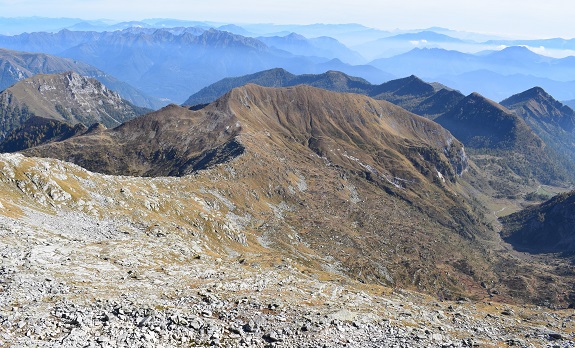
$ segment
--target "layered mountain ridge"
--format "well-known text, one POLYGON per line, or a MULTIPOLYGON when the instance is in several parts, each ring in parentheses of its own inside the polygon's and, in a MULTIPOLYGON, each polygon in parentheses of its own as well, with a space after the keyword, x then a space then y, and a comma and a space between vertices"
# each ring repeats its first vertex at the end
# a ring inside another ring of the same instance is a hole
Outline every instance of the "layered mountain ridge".
MULTIPOLYGON (((360 281, 412 288, 450 298, 465 294, 477 299, 489 294, 481 284, 486 281, 499 291, 501 300, 531 301, 550 296, 557 302, 567 301, 543 283, 540 267, 492 250, 500 242, 495 230, 489 225, 485 208, 474 199, 473 182, 484 180, 469 160, 461 143, 436 123, 408 112, 390 103, 351 93, 337 93, 302 85, 284 88, 268 88, 255 85, 247 85, 231 91, 215 102, 196 110, 173 105, 129 121, 114 129, 93 129, 85 134, 31 148, 22 152, 28 156, 52 157, 75 163, 92 170, 115 175, 153 176, 152 182, 194 181, 207 176, 226 189, 218 194, 224 203, 211 203, 226 211, 203 231, 229 230, 227 216, 243 226, 229 236, 251 250, 261 244, 274 252, 286 253, 306 264, 322 265, 360 281), (506 273, 510 266, 500 269, 498 265, 513 263, 513 269, 531 282, 537 291, 522 296, 513 278, 506 273)), ((178 219, 188 220, 186 210, 178 209, 178 219)), ((204 226, 204 222, 193 222, 193 226, 204 226)), ((570 279, 556 279, 567 284, 570 279)))
POLYGON ((243 76, 224 79, 204 88, 190 97, 183 105, 192 105, 210 103, 226 93, 231 89, 249 83, 253 83, 267 87, 294 86, 300 84, 304 84, 332 91, 363 94, 375 99, 386 100, 425 117, 433 118, 449 110, 452 106, 465 97, 460 93, 440 84, 429 84, 415 76, 389 81, 379 85, 375 85, 362 78, 351 76, 339 71, 330 71, 320 74, 311 74, 295 75, 281 68, 277 68, 243 76))
POLYGON ((277 67, 281 67, 300 73, 315 73, 333 69, 344 70, 377 82, 388 80, 394 76, 370 66, 344 64, 340 59, 312 56, 303 56, 268 46, 260 40, 214 29, 182 28, 178 30, 163 28, 153 30, 133 28, 114 32, 85 32, 63 31, 56 33, 35 33, 12 36, 0 36, 0 45, 13 49, 33 51, 41 51, 86 62, 140 88, 148 94, 160 99, 181 102, 192 93, 207 85, 225 77, 243 75, 277 67))
POLYGON ((530 189, 535 181, 568 185, 573 179, 570 162, 561 161, 563 149, 557 146, 546 147, 539 137, 541 133, 531 124, 504 107, 476 93, 465 96, 457 91, 438 83, 428 83, 413 75, 405 78, 389 81, 379 85, 373 85, 366 81, 335 71, 329 71, 323 74, 313 75, 294 75, 282 69, 275 69, 236 78, 228 78, 207 87, 189 98, 186 104, 204 103, 236 86, 248 83, 254 83, 266 86, 286 86, 298 84, 305 84, 329 90, 362 94, 376 99, 389 101, 419 115, 436 120, 458 137, 471 151, 474 158, 489 173, 487 178, 494 190, 502 196, 511 196, 530 189))
MULTIPOLYGON (((240 131, 249 132, 245 127, 250 124, 259 131, 280 122, 275 132, 286 133, 295 140, 306 145, 322 156, 329 151, 322 146, 325 140, 335 136, 351 142, 356 146, 365 146, 372 138, 377 139, 382 137, 374 134, 366 136, 367 129, 342 131, 349 126, 343 120, 357 114, 361 115, 365 112, 345 106, 346 104, 338 99, 341 95, 305 86, 295 87, 285 90, 295 94, 291 97, 287 91, 284 95, 274 95, 276 90, 250 85, 232 91, 212 104, 195 111, 172 105, 161 110, 130 121, 115 129, 106 131, 106 135, 118 140, 111 142, 133 150, 137 144, 149 147, 140 137, 149 137, 148 131, 158 140, 158 146, 180 154, 172 153, 173 158, 182 158, 181 151, 187 154, 193 146, 182 140, 193 138, 190 134, 196 134, 202 147, 197 150, 202 152, 242 137, 240 131), (267 100, 272 103, 273 111, 241 119, 247 112, 235 110, 249 105, 252 99, 259 109, 265 108, 261 103, 267 100), (283 119, 270 119, 266 122, 261 120, 254 126, 253 121, 275 114, 279 117, 287 117, 280 112, 284 103, 290 105, 289 98, 297 102, 296 110, 286 112, 295 116, 286 120, 288 124, 282 125, 283 119), (179 123, 184 122, 198 122, 198 126, 187 124, 180 128, 179 123), (212 137, 219 140, 218 144, 203 139, 203 137, 212 137), (247 97, 248 92, 257 93, 254 98, 247 97), (335 124, 326 131, 320 127, 335 124), (310 112, 309 108, 315 109, 316 113, 310 112), (162 130, 166 130, 165 139, 162 130), (241 93, 247 93, 244 98, 241 93)), ((346 94, 344 99, 352 105, 359 103, 355 99, 366 100, 370 119, 376 116, 382 117, 380 104, 384 103, 386 109, 394 108, 389 104, 358 95, 346 94)), ((442 165, 445 177, 452 180, 466 168, 464 152, 449 159, 456 167, 446 164, 442 165)), ((422 129, 417 132, 406 128, 395 129, 386 124, 383 130, 396 136, 416 136, 421 138, 422 129)), ((112 167, 86 166, 90 169, 113 174, 127 174, 112 167)), ((87 158, 96 158, 98 154, 108 152, 87 147, 82 149, 87 158)), ((183 169, 174 174, 167 171, 159 175, 181 175, 195 171, 183 169)), ((445 148, 440 151, 449 153, 453 150, 447 145, 454 141, 443 140, 445 148)), ((29 151, 51 153, 52 149, 37 148, 29 151)), ((157 175, 149 173, 130 170, 133 175, 157 175)), ((432 127, 433 123, 420 118, 419 123, 432 127)), ((67 149, 60 154, 67 153, 73 158, 79 155, 67 149)), ((396 107, 398 113, 403 113, 410 118, 415 117, 396 107)), ((72 141, 82 143, 89 141, 78 139, 72 141)), ((158 164, 165 170, 170 167, 163 164, 158 164)), ((388 146, 393 146, 391 140, 384 143, 388 146)), ((350 119, 353 124, 357 124, 358 120, 350 119)), ((401 127, 395 120, 394 127, 401 127)), ((164 158, 166 153, 155 157, 164 158)))

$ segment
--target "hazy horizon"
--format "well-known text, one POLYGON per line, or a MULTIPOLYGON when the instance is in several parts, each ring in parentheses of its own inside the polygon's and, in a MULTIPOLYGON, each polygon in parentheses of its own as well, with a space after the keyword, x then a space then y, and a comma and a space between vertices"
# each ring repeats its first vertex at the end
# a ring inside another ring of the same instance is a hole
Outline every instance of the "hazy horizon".
POLYGON ((318 0, 313 2, 298 0, 273 2, 257 0, 247 0, 240 2, 225 0, 213 0, 208 3, 201 1, 165 0, 159 5, 154 1, 145 0, 136 2, 129 1, 95 0, 58 0, 49 2, 36 0, 0 0, 0 12, 4 18, 27 17, 34 16, 52 18, 77 18, 87 20, 107 19, 119 21, 129 21, 150 18, 170 18, 183 20, 217 22, 239 24, 258 23, 283 24, 336 24, 355 23, 382 30, 407 29, 417 29, 433 27, 442 27, 454 30, 521 38, 549 38, 554 37, 575 38, 575 30, 571 17, 575 10, 575 3, 564 3, 559 0, 548 0, 543 7, 540 1, 530 0, 523 1, 513 0, 504 1, 486 0, 482 2, 447 0, 439 0, 432 2, 416 0, 375 2, 366 0, 358 0, 354 2, 318 0))

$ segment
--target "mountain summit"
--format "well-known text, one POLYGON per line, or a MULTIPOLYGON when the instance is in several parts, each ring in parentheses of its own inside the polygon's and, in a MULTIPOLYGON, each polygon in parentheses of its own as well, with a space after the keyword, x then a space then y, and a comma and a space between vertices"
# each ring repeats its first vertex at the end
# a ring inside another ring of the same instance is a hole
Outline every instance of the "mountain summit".
POLYGON ((572 132, 575 128, 575 111, 562 103, 556 100, 543 89, 539 87, 535 87, 528 90, 510 97, 502 101, 500 104, 512 110, 529 122, 532 119, 541 125, 546 124, 550 126, 556 126, 560 127, 567 132, 572 132))
POLYGON ((137 107, 121 98, 118 94, 108 89, 96 79, 83 77, 73 72, 67 72, 58 74, 39 75, 20 81, 0 94, 0 110, 2 117, 0 121, 1 128, 4 132, 1 138, 24 123, 29 116, 33 115, 55 120, 73 125, 80 123, 87 125, 100 122, 108 127, 118 126, 123 122, 149 111, 148 109, 137 107))
MULTIPOLYGON (((562 164, 568 173, 575 173, 575 111, 555 99, 540 87, 535 87, 528 90, 510 97, 500 103, 520 116, 545 143, 551 149, 557 154, 557 162, 562 164)), ((571 175, 571 180, 575 180, 575 176, 571 175)))
POLYGON ((157 99, 147 96, 137 89, 124 82, 120 81, 98 69, 88 64, 73 59, 63 58, 41 53, 32 53, 9 50, 0 48, 0 91, 5 89, 22 80, 38 74, 56 74, 71 71, 83 76, 95 78, 102 83, 108 88, 117 92, 125 99, 136 105, 147 108, 156 109, 166 105, 166 104, 157 99))
MULTIPOLYGON (((434 123, 406 112, 400 108, 383 101, 376 101, 367 97, 353 94, 340 94, 306 86, 277 89, 248 85, 233 90, 215 102, 196 111, 174 105, 130 121, 117 128, 105 131, 106 139, 100 136, 89 141, 81 137, 57 144, 29 150, 33 153, 75 161, 82 157, 88 161, 78 162, 90 169, 107 173, 151 176, 162 175, 185 175, 199 169, 194 163, 198 160, 205 164, 204 156, 220 147, 240 146, 247 133, 254 132, 276 133, 340 164, 353 163, 357 170, 362 168, 341 149, 334 153, 333 146, 354 147, 353 153, 376 147, 395 148, 406 156, 410 147, 426 146, 419 142, 437 143, 436 139, 426 139, 431 135, 426 127, 433 127, 434 123), (87 159, 95 159, 112 150, 118 154, 116 163, 112 157, 105 155, 108 165, 94 165, 87 159), (417 121, 415 126, 408 124, 402 119, 395 119, 392 109, 408 118, 413 118, 417 121), (166 165, 166 159, 177 160, 179 164, 166 165), (414 143, 396 147, 411 138, 414 143), (365 103, 367 111, 357 106, 365 103), (147 167, 142 167, 140 161, 145 161, 147 167), (91 146, 79 146, 87 142, 91 146), (390 140, 399 137, 397 141, 390 140)), ((452 181, 467 167, 463 153, 435 163, 443 177, 452 181)), ((446 148, 441 148, 441 152, 461 151, 448 133, 435 126, 444 139, 438 141, 446 148)), ((393 181, 394 175, 389 171, 413 171, 399 168, 403 166, 401 160, 398 167, 387 164, 388 180, 393 181)), ((424 171, 433 180, 435 169, 429 168, 424 171)), ((418 166, 428 166, 414 157, 409 162, 419 162, 418 166)), ((420 175, 410 174, 417 183, 421 180, 420 175)))

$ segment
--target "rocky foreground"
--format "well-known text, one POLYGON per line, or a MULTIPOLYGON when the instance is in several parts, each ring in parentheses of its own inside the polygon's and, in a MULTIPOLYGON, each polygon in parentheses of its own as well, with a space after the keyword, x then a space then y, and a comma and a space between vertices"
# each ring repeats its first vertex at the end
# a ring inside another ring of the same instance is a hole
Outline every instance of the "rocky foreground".
POLYGON ((14 347, 168 347, 189 346, 260 347, 457 347, 513 345, 520 346, 575 346, 573 310, 554 311, 526 306, 518 307, 484 301, 475 303, 465 299, 455 302, 441 302, 426 296, 404 291, 353 283, 337 276, 294 268, 289 260, 253 260, 243 255, 222 259, 213 257, 198 244, 184 242, 185 231, 156 229, 146 230, 125 221, 99 220, 82 213, 63 212, 55 215, 29 210, 20 218, 0 217, 1 258, 0 277, 0 345, 14 347))
POLYGON ((463 298, 455 302, 445 302, 426 295, 380 286, 363 284, 349 279, 326 259, 320 268, 272 251, 265 236, 242 235, 237 229, 243 219, 228 212, 224 220, 219 209, 230 203, 215 190, 208 191, 204 177, 145 179, 95 174, 63 162, 3 154, 0 160, 0 347, 178 347, 201 346, 241 347, 416 347, 575 346, 574 310, 551 310, 540 307, 507 305, 486 300, 473 302, 463 298), (187 224, 170 221, 170 210, 196 209, 203 224, 193 219, 187 224), (191 184, 205 187, 192 191, 184 188, 191 184), (214 226, 214 231, 200 232, 208 223, 214 226))

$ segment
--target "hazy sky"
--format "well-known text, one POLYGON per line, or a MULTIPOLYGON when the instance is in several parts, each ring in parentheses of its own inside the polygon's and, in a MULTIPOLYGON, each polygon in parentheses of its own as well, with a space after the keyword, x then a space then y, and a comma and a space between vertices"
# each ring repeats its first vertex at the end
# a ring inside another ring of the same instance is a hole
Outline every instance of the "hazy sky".
POLYGON ((409 29, 440 26, 452 29, 501 34, 519 37, 575 37, 575 26, 573 19, 575 12, 575 1, 569 0, 415 0, 245 0, 152 0, 0 0, 0 17, 32 16, 55 17, 72 17, 88 19, 105 18, 123 20, 135 20, 147 18, 172 18, 203 21, 213 21, 231 23, 274 23, 278 24, 345 23, 358 23, 381 29, 409 29))

